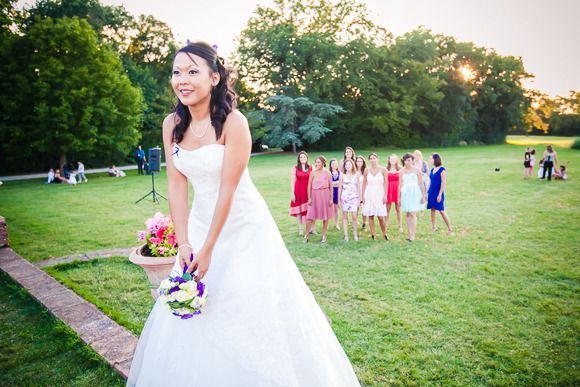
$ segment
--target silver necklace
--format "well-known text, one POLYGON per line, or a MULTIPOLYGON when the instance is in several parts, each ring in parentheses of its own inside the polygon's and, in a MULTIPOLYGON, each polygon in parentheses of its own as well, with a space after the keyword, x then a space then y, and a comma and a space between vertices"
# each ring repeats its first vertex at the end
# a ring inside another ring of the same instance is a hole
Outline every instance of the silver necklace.
POLYGON ((196 138, 200 138, 204 137, 208 130, 211 125, 211 118, 209 118, 206 126, 205 129, 202 134, 197 134, 193 127, 193 121, 190 122, 190 125, 189 125, 193 134, 196 138))

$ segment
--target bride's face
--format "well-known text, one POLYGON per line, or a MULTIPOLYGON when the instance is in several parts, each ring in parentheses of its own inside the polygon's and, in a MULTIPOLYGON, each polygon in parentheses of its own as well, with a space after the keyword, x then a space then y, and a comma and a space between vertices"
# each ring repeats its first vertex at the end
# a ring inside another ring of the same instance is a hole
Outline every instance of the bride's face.
POLYGON ((192 106, 197 104, 210 98, 212 86, 216 85, 219 80, 219 74, 213 72, 208 65, 205 59, 194 54, 181 52, 176 55, 174 62, 171 83, 174 92, 182 103, 187 106, 192 106))

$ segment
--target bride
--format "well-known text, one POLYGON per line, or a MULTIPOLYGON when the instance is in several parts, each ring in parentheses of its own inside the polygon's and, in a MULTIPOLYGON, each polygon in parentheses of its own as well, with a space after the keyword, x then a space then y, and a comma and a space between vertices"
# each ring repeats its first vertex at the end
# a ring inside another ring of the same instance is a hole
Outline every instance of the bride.
POLYGON ((214 49, 205 43, 191 43, 179 50, 175 57, 171 85, 178 98, 177 108, 163 121, 163 140, 166 155, 170 212, 173 219, 179 248, 174 270, 180 271, 184 267, 207 285, 208 297, 202 313, 186 320, 173 316, 162 302, 157 301, 145 325, 135 352, 127 384, 139 386, 185 385, 190 386, 360 386, 346 355, 288 252, 266 204, 251 180, 247 168, 251 147, 250 131, 245 117, 236 108, 236 96, 231 87, 230 71, 226 68, 214 49), (188 212, 188 180, 196 196, 188 212))

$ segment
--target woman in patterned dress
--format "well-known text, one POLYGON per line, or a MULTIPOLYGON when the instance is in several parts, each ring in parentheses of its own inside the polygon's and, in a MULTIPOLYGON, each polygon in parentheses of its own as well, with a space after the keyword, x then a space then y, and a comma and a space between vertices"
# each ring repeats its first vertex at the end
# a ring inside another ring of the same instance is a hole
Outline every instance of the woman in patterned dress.
POLYGON ((351 160, 346 160, 343 166, 343 173, 340 179, 339 186, 339 205, 342 210, 342 215, 344 235, 344 240, 349 241, 348 232, 348 215, 351 214, 352 220, 353 236, 355 241, 358 241, 357 228, 357 213, 360 205, 361 191, 360 177, 356 170, 355 163, 351 160))

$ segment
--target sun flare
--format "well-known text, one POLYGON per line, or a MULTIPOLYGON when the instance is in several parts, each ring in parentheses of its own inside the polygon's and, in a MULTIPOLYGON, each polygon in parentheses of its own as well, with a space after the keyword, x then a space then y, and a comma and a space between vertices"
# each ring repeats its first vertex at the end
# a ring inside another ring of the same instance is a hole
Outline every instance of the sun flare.
POLYGON ((471 81, 474 77, 475 79, 475 74, 473 70, 468 66, 463 66, 459 68, 459 71, 461 75, 465 81, 471 81))

